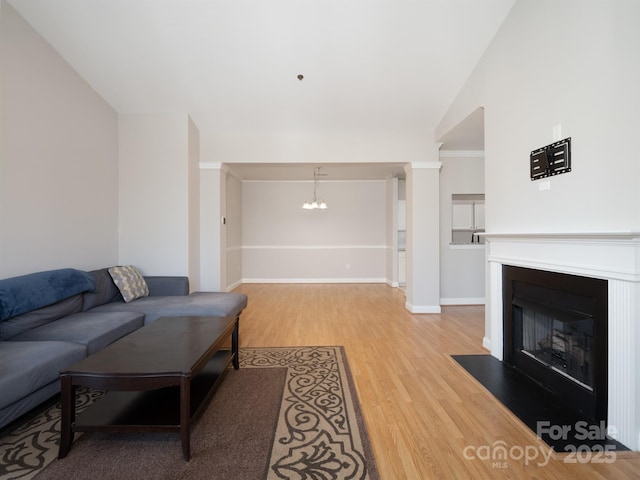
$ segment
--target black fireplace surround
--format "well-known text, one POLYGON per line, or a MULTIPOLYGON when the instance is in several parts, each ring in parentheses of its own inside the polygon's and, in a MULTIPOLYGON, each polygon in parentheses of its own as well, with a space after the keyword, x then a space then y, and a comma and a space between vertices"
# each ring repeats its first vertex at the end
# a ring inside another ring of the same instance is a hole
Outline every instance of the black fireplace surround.
POLYGON ((585 419, 596 423, 607 419, 607 372, 608 284, 606 280, 505 265, 503 269, 503 280, 504 362, 524 373, 553 394, 558 401, 579 413, 585 419))

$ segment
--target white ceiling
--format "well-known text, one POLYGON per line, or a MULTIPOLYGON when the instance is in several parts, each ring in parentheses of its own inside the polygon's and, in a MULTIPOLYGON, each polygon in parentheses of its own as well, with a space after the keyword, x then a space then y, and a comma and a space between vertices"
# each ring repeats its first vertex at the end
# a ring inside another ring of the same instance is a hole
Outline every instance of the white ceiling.
POLYGON ((189 113, 204 136, 211 132, 312 132, 316 131, 432 133, 516 0, 91 0, 7 0, 115 110, 121 113, 189 113))

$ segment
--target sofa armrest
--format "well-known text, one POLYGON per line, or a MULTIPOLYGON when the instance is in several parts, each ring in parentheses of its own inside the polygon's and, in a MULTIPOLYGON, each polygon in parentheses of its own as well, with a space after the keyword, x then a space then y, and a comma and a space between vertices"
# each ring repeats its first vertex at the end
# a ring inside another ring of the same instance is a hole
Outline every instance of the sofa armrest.
POLYGON ((148 286, 150 296, 183 296, 189 294, 189 282, 188 277, 180 276, 145 276, 144 278, 148 286))

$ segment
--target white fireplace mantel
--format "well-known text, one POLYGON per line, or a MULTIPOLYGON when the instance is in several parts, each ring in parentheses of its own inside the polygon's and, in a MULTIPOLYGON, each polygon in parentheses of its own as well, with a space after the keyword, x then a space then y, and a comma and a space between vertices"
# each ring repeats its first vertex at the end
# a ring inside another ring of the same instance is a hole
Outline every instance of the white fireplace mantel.
POLYGON ((608 426, 617 429, 616 439, 635 451, 640 449, 640 247, 640 232, 596 232, 592 233, 484 233, 488 265, 488 291, 486 309, 484 345, 495 358, 503 359, 502 265, 509 265, 597 278, 608 280, 608 426))

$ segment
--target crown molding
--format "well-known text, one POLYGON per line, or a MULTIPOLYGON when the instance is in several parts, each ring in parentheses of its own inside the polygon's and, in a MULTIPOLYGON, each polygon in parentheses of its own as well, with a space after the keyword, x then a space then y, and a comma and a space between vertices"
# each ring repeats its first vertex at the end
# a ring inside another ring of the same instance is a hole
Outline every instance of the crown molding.
POLYGON ((442 162, 438 161, 431 161, 429 162, 411 162, 404 166, 405 171, 408 171, 412 169, 433 169, 440 170, 442 167, 442 162))
POLYGON ((203 170, 206 169, 217 170, 221 170, 222 168, 222 163, 218 162, 200 162, 199 165, 199 169, 203 170))

